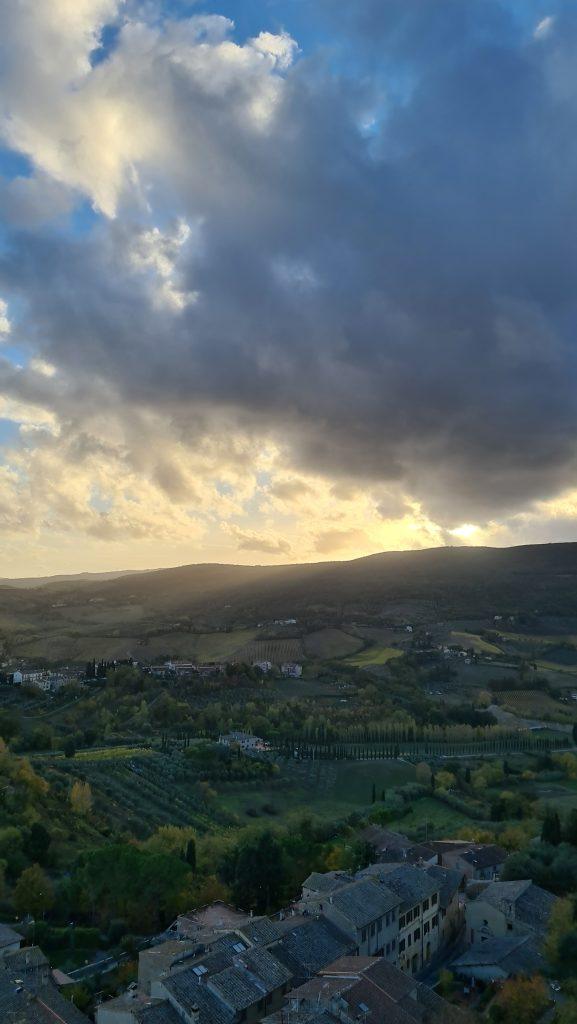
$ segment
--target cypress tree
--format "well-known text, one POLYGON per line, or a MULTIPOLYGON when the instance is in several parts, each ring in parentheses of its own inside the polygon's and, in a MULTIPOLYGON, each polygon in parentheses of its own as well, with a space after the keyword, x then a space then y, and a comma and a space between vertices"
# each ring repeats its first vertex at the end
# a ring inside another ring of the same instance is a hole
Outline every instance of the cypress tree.
POLYGON ((541 834, 541 842, 556 846, 560 844, 562 838, 561 825, 558 813, 553 810, 548 810, 544 819, 541 834))

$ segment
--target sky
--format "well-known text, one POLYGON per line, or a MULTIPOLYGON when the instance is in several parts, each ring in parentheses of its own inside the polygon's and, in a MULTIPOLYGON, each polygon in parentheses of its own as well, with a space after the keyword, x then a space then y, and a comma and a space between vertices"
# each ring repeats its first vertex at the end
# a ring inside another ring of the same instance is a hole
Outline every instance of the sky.
POLYGON ((577 539, 577 7, 561 0, 91 0, 22 0, 0 6, 0 577, 155 567, 197 562, 277 563, 351 558, 382 550, 464 544, 504 545, 577 539))

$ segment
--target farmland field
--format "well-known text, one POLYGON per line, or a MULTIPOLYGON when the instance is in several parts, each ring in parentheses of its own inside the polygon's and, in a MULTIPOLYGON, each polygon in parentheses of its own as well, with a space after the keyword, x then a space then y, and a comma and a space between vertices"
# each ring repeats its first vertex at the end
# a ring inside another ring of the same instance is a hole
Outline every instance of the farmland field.
POLYGON ((161 824, 192 825, 201 832, 217 830, 229 823, 227 816, 218 813, 217 809, 207 806, 194 789, 199 777, 183 758, 138 749, 132 757, 128 750, 116 757, 111 757, 112 749, 106 758, 75 758, 64 765, 63 760, 54 759, 52 770, 71 782, 78 778, 88 781, 91 787, 96 811, 101 811, 114 826, 120 829, 128 828, 142 838, 161 824))
POLYGON ((499 647, 485 640, 481 636, 472 633, 457 631, 452 631, 450 637, 452 642, 460 645, 465 648, 472 648, 477 654, 501 655, 502 651, 499 647))
POLYGON ((518 691, 502 691, 495 694, 495 701, 505 710, 509 710, 522 717, 537 719, 547 719, 555 721, 574 721, 577 716, 577 710, 569 705, 560 703, 545 693, 533 690, 520 690, 518 691))
POLYGON ((302 642, 301 638, 280 639, 271 639, 255 640, 246 644, 234 651, 235 658, 241 662, 269 661, 274 664, 293 661, 298 662, 303 660, 304 655, 302 642))
POLYGON ((378 796, 384 790, 414 781, 415 771, 412 765, 394 761, 370 762, 350 762, 323 760, 280 760, 280 777, 275 781, 254 786, 240 783, 228 783, 217 786, 219 793, 219 805, 225 810, 239 815, 240 823, 245 823, 255 816, 266 821, 271 809, 280 818, 301 813, 312 813, 321 817, 336 818, 371 805, 373 782, 378 796))
POLYGON ((380 646, 375 644, 363 651, 346 659, 346 663, 361 668, 372 665, 383 665, 394 659, 402 656, 404 652, 397 648, 380 646))
POLYGON ((337 659, 352 655, 363 647, 363 640, 337 628, 327 628, 307 635, 304 639, 304 647, 307 657, 319 659, 337 659))

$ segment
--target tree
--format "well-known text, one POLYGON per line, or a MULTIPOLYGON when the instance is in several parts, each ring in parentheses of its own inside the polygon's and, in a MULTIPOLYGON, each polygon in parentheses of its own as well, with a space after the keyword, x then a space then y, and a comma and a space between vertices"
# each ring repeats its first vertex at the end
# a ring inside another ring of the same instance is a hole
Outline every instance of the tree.
POLYGON ((14 904, 19 915, 31 914, 35 917, 43 916, 54 904, 54 893, 51 881, 38 864, 33 864, 32 866, 24 870, 18 880, 14 892, 14 904))
POLYGON ((92 809, 92 805, 93 801, 91 788, 89 783, 78 780, 73 785, 70 794, 70 802, 74 813, 80 816, 88 816, 92 809))
POLYGON ((194 830, 189 827, 181 827, 174 825, 164 825, 157 828, 153 835, 141 844, 144 849, 151 852, 177 856, 185 860, 189 843, 192 843, 195 851, 195 837, 194 830))
POLYGON ((73 737, 68 737, 63 741, 62 747, 64 754, 66 758, 74 758, 76 751, 76 746, 73 737))
POLYGON ((438 789, 448 790, 452 789, 456 784, 456 778, 454 774, 446 770, 442 770, 436 773, 436 785, 438 789))
POLYGON ((230 886, 235 904, 245 909, 251 909, 261 914, 276 909, 281 905, 290 876, 287 860, 281 844, 276 836, 268 829, 257 835, 252 835, 238 843, 225 858, 221 870, 223 881, 230 886))
POLYGON ((426 762, 422 762, 416 765, 415 774, 416 780, 419 784, 429 788, 431 787, 432 772, 430 766, 426 762))
POLYGON ((448 997, 453 991, 455 987, 455 979, 453 973, 445 968, 440 970, 439 974, 438 987, 439 994, 444 997, 448 997))
POLYGON ((560 946, 566 935, 575 927, 573 903, 569 898, 557 900, 552 909, 549 920, 546 938, 543 949, 548 962, 555 971, 560 965, 560 946))
POLYGON ((566 999, 561 1005, 557 1005, 555 1018, 556 1024, 577 1024, 577 1001, 574 999, 566 999))
POLYGON ((163 926, 172 918, 193 904, 192 871, 178 856, 150 852, 128 844, 117 844, 92 851, 84 856, 84 862, 79 867, 73 880, 82 892, 84 903, 98 920, 106 922, 113 918, 124 918, 132 930, 139 933, 150 931, 163 926))
POLYGON ((558 813, 552 809, 548 809, 544 817, 541 834, 541 841, 557 847, 561 842, 562 836, 561 825, 558 813))
POLYGON ((520 977, 506 981, 495 1001, 497 1013, 491 1015, 505 1024, 536 1024, 549 1005, 549 997, 546 984, 541 976, 537 975, 531 978, 520 977))
POLYGON ((191 868, 194 872, 196 869, 197 860, 196 855, 196 845, 195 840, 192 836, 188 841, 186 845, 184 856, 185 861, 191 868))
POLYGON ((573 846, 577 846, 577 809, 572 809, 569 814, 563 830, 563 840, 573 846))
POLYGON ((31 860, 40 864, 45 864, 49 848, 51 844, 51 835, 41 823, 35 822, 31 826, 29 835, 24 844, 24 850, 31 860))

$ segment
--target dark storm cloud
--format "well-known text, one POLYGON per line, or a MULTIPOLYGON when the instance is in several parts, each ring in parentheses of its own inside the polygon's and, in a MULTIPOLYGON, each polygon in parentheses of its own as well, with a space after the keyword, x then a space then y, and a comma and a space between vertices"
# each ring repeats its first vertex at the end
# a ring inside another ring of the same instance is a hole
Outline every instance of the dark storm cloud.
POLYGON ((203 91, 182 65, 162 60, 150 68, 117 65, 116 78, 131 95, 143 91, 155 117, 164 119, 168 147, 141 169, 152 207, 198 224, 198 233, 174 255, 174 287, 198 296, 180 313, 152 301, 146 278, 136 272, 129 256, 139 231, 137 214, 121 206, 118 221, 75 240, 51 233, 18 235, 0 265, 0 285, 29 302, 22 330, 39 344, 44 354, 88 388, 91 379, 105 380, 116 405, 149 407, 169 418, 176 434, 192 443, 224 414, 248 432, 272 434, 290 445, 293 465, 369 483, 397 481, 442 523, 506 514, 576 483, 577 415, 575 368, 577 235, 577 75, 574 69, 577 20, 554 2, 545 13, 556 18, 549 33, 534 39, 533 23, 516 21, 514 4, 397 0, 346 5, 354 21, 343 22, 355 51, 344 56, 341 76, 314 56, 304 56, 287 75, 267 129, 246 128, 246 108, 256 84, 250 79, 230 90, 203 91), (357 64, 357 84, 345 56, 357 64))

